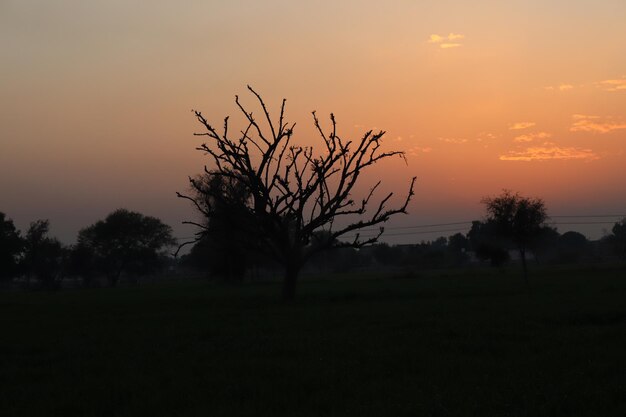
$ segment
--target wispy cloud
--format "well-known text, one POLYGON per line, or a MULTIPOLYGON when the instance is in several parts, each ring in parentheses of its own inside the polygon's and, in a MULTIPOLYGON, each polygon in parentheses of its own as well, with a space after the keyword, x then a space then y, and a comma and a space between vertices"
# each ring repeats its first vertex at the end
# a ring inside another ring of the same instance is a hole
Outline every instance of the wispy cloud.
POLYGON ((620 79, 609 79, 599 82, 598 84, 606 91, 614 92, 615 91, 626 91, 626 77, 624 77, 620 79))
POLYGON ((520 143, 527 142, 531 142, 537 139, 546 139, 551 137, 552 135, 550 133, 544 132, 532 132, 534 133, 523 134, 525 135, 520 135, 514 138, 514 141, 520 143))
POLYGON ((476 139, 477 142, 480 142, 489 140, 489 141, 497 139, 497 135, 493 133, 487 132, 483 132, 479 133, 477 138, 476 139))
POLYGON ((597 154, 590 149, 579 148, 575 147, 560 147, 555 144, 547 142, 540 146, 529 147, 521 151, 511 151, 506 154, 500 156, 499 159, 505 161, 537 161, 560 160, 578 160, 589 161, 596 160, 600 158, 597 154))
POLYGON ((572 115, 573 122, 570 128, 570 131, 575 132, 588 132, 604 134, 617 130, 626 129, 626 122, 617 122, 611 119, 613 118, 603 118, 599 116, 577 114, 572 115))
POLYGON ((440 43, 440 48, 445 49, 460 47, 463 45, 459 43, 442 43, 441 45, 440 43))
POLYGON ((430 43, 438 43, 442 42, 448 38, 435 34, 431 34, 428 41, 430 43))
POLYGON ((543 87, 547 90, 553 91, 555 90, 562 91, 566 91, 571 90, 575 88, 573 85, 569 84, 561 84, 557 86, 553 86, 543 87))
POLYGON ((468 141, 468 139, 460 138, 445 138, 442 137, 438 138, 439 141, 452 144, 460 144, 467 143, 468 141))
POLYGON ((463 45, 459 41, 465 38, 465 35, 453 33, 449 33, 446 37, 445 35, 431 34, 429 37, 428 43, 438 44, 440 48, 444 49, 455 48, 462 46, 463 45))
POLYGON ((465 35, 461 34, 450 33, 447 38, 447 39, 451 41, 456 40, 464 39, 465 37, 465 35))
POLYGON ((562 83, 562 84, 544 87, 545 90, 552 91, 558 91, 563 92, 575 89, 586 88, 600 89, 609 92, 626 91, 626 75, 620 78, 608 79, 597 81, 589 82, 584 84, 574 85, 567 83, 562 83))
POLYGON ((416 146, 411 148, 410 148, 405 151, 407 155, 414 156, 419 156, 420 154, 429 153, 432 151, 432 147, 422 147, 416 146))
POLYGON ((530 127, 532 127, 536 125, 536 123, 532 122, 517 122, 509 126, 509 130, 519 130, 526 129, 530 127))

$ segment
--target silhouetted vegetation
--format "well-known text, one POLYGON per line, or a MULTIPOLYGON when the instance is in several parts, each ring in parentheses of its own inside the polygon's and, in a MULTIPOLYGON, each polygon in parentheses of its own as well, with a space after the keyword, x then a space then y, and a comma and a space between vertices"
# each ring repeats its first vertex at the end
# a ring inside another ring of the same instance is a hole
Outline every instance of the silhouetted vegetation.
POLYGON ((19 274, 20 259, 22 255, 24 247, 24 242, 19 232, 16 228, 12 220, 6 217, 5 213, 0 212, 0 284, 9 282, 19 274))
POLYGON ((575 263, 580 261, 584 256, 590 252, 590 243, 584 235, 578 232, 568 231, 558 237, 557 245, 559 260, 563 263, 575 263))
POLYGON ((123 209, 118 209, 104 219, 80 231, 75 249, 75 265, 87 278, 96 270, 106 276, 110 286, 116 286, 123 272, 135 277, 156 272, 161 265, 160 258, 166 255, 165 250, 176 244, 170 226, 163 224, 159 219, 123 209))
POLYGON ((22 267, 28 284, 31 278, 35 278, 41 287, 48 289, 53 289, 58 288, 63 277, 63 272, 64 262, 67 254, 66 250, 58 239, 49 236, 49 220, 38 220, 31 223, 24 239, 24 253, 22 261, 22 267))
POLYGON ((524 278, 528 286, 530 286, 528 279, 527 264, 527 251, 540 236, 546 220, 547 216, 545 204, 541 199, 524 197, 506 190, 501 195, 494 197, 488 197, 483 199, 487 212, 488 221, 494 224, 496 233, 506 239, 509 239, 514 244, 520 255, 523 270, 524 278))
POLYGON ((239 181, 230 177, 206 174, 192 179, 192 192, 195 200, 204 215, 202 226, 202 232, 192 248, 185 261, 189 265, 208 272, 229 282, 241 282, 259 249, 243 230, 250 230, 254 220, 246 210, 246 206, 251 197, 246 187, 239 181), (247 223, 247 228, 240 227, 240 223, 247 223))
POLYGON ((313 148, 291 144, 295 125, 285 122, 285 100, 283 100, 279 117, 273 121, 262 98, 252 88, 248 87, 262 111, 263 120, 257 120, 241 103, 237 96, 235 101, 248 123, 237 138, 230 139, 228 117, 224 119, 223 132, 218 132, 199 111, 194 114, 205 130, 197 135, 207 137, 208 141, 197 148, 210 157, 212 166, 199 178, 189 178, 195 194, 178 196, 191 200, 207 221, 197 224, 201 229, 196 240, 202 239, 212 226, 210 219, 215 216, 232 216, 231 220, 220 220, 245 234, 246 240, 285 268, 283 295, 286 299, 294 298, 299 271, 315 253, 336 245, 358 247, 376 242, 382 233, 382 228, 377 236, 361 239, 359 233, 351 242, 339 241, 338 237, 385 222, 394 214, 404 213, 413 193, 414 177, 404 202, 397 208, 387 208, 393 193, 389 193, 377 203, 369 204, 380 183, 379 181, 361 201, 354 201, 352 192, 360 175, 371 166, 384 159, 395 156, 404 157, 404 153, 399 151, 381 151, 381 140, 385 133, 368 131, 358 141, 342 140, 337 133, 335 117, 330 114, 331 130, 324 132, 314 111, 313 121, 323 143, 323 150, 314 155, 313 148), (222 191, 222 187, 208 186, 214 181, 220 181, 223 186, 244 188, 243 202, 222 191), (311 245, 312 236, 319 231, 329 232, 324 240, 311 245), (223 212, 218 208, 222 205, 232 208, 232 203, 239 204, 234 211, 223 212))
POLYGON ((612 233, 609 237, 610 242, 614 248, 615 252, 622 260, 626 260, 626 217, 619 222, 616 222, 612 229, 612 233))
POLYGON ((474 252, 477 258, 484 261, 489 261, 492 266, 501 266, 510 260, 509 249, 510 244, 498 233, 496 224, 490 220, 486 222, 473 221, 472 226, 468 234, 468 238, 470 247, 474 252))

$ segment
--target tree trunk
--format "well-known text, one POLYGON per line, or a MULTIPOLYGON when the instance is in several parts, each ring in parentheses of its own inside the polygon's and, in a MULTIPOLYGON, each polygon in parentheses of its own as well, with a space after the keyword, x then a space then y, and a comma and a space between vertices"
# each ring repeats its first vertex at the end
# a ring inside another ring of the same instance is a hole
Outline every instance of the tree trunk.
POLYGON ((528 277, 527 263, 526 256, 526 252, 525 248, 520 248, 520 254, 522 263, 523 273, 524 278, 527 289, 530 290, 530 285, 528 277))
POLYGON ((289 301, 295 299, 297 280, 300 268, 300 265, 294 262, 291 262, 286 265, 284 281, 283 282, 283 299, 289 301))

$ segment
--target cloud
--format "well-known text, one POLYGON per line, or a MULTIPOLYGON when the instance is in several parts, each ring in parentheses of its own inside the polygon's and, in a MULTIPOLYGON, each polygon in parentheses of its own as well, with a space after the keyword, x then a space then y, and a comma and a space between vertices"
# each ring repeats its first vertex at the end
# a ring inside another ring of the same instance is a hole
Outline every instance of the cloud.
POLYGON ((574 87, 574 86, 570 84, 561 84, 557 86, 553 86, 543 87, 547 90, 553 91, 556 90, 563 91, 567 91, 575 88, 574 87))
POLYGON ((572 118, 576 120, 585 119, 599 119, 602 117, 593 115, 578 114, 574 114, 573 113, 572 118))
POLYGON ((625 78, 617 79, 610 79, 599 82, 599 85, 606 91, 612 91, 610 92, 619 91, 626 91, 626 76, 625 78))
POLYGON ((429 38, 429 43, 438 43, 442 42, 447 39, 446 38, 442 36, 436 34, 432 34, 429 38))
POLYGON ((597 154, 590 149, 586 149, 574 147, 560 147, 555 144, 547 142, 541 146, 529 147, 522 151, 511 151, 504 155, 500 155, 499 159, 505 161, 537 161, 560 160, 580 160, 587 161, 596 160, 600 158, 597 154))
POLYGON ((526 142, 531 142, 537 139, 546 139, 551 137, 552 135, 550 133, 544 132, 532 132, 534 133, 530 133, 518 136, 514 138, 514 141, 519 143, 526 142))
POLYGON ((446 37, 444 34, 444 36, 436 34, 431 34, 429 37, 428 43, 438 44, 441 49, 447 49, 460 47, 463 45, 459 41, 465 38, 465 35, 453 33, 449 33, 446 37))
POLYGON ((535 126, 537 124, 533 122, 517 122, 509 126, 509 130, 520 130, 535 126))
POLYGON ((465 37, 464 35, 460 34, 450 33, 447 38, 447 39, 451 41, 453 40, 457 40, 464 39, 465 37))
POLYGON ((610 118, 602 118, 599 116, 595 116, 579 114, 572 115, 573 121, 569 131, 576 132, 590 132, 603 134, 613 132, 611 131, 617 130, 626 129, 626 123, 611 121, 610 118))
POLYGON ((591 82, 586 84, 581 84, 576 86, 571 84, 563 83, 559 85, 553 86, 549 86, 543 88, 546 90, 551 91, 555 91, 557 90, 562 92, 571 90, 575 88, 586 88, 584 87, 598 88, 610 92, 622 91, 626 91, 626 76, 621 77, 623 78, 608 79, 600 81, 591 82))
POLYGON ((467 139, 461 138, 445 138, 440 137, 438 140, 446 143, 457 144, 467 143, 468 141, 467 139))
POLYGON ((442 43, 441 45, 440 43, 440 48, 445 49, 460 47, 463 45, 459 43, 442 43))
POLYGON ((477 138, 476 139, 477 142, 480 142, 488 140, 495 140, 497 137, 497 135, 493 133, 487 132, 483 132, 479 133, 477 138))
POLYGON ((407 155, 414 156, 419 156, 419 154, 428 153, 432 152, 432 147, 422 147, 416 146, 411 148, 410 148, 405 151, 407 155))

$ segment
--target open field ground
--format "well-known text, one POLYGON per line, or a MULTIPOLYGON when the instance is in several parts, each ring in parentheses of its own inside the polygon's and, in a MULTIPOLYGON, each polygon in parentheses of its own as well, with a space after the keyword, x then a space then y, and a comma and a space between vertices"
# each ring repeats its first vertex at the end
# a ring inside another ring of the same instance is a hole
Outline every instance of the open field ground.
POLYGON ((484 270, 425 274, 401 277, 360 276, 302 281, 297 301, 285 304, 279 300, 280 286, 274 283, 256 283, 233 287, 195 281, 170 282, 133 288, 0 293, 0 416, 527 416, 626 416, 626 269, 608 268, 532 270, 533 292, 526 292, 519 271, 484 270))

